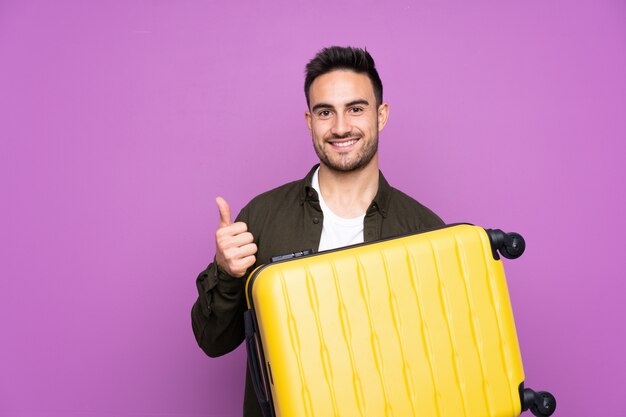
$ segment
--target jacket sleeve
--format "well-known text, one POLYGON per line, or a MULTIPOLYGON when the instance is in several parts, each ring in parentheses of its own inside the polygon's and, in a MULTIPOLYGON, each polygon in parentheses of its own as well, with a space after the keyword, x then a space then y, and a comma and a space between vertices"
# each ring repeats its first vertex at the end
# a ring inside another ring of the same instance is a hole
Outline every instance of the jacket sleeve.
MULTIPOLYGON (((221 270, 214 260, 197 278, 196 282, 198 297, 192 308, 191 314, 193 331, 198 344, 209 357, 217 357, 230 352, 239 346, 244 339, 244 326, 243 315, 246 309, 245 286, 247 274, 240 278, 232 277, 221 270)), ((236 220, 248 223, 247 210, 243 209, 236 220)))
POLYGON ((192 308, 192 326, 195 337, 199 345, 208 356, 215 357, 223 355, 235 349, 244 340, 244 333, 243 314, 245 310, 245 297, 244 293, 245 277, 239 278, 231 277, 220 270, 214 261, 204 271, 200 273, 196 281, 198 293, 198 298, 192 308))

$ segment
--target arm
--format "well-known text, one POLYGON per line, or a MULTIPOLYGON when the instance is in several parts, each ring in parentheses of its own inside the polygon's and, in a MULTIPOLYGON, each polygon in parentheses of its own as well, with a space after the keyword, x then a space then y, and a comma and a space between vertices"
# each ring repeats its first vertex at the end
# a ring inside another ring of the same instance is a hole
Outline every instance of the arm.
POLYGON ((233 224, 230 218, 230 210, 227 203, 219 197, 217 201, 220 212, 220 226, 216 232, 216 253, 215 260, 198 277, 196 281, 198 292, 198 298, 192 308, 192 326, 197 342, 206 354, 212 357, 223 355, 235 349, 244 340, 244 331, 243 316, 246 306, 244 290, 245 286, 245 277, 249 268, 253 267, 256 261, 255 254, 257 250, 252 234, 247 230, 247 211, 245 207, 233 224))
POLYGON ((209 265, 207 269, 200 273, 196 281, 198 292, 198 298, 192 308, 192 327, 197 343, 208 356, 215 357, 225 354, 235 349, 244 340, 243 313, 245 309, 245 297, 244 292, 245 280, 229 276, 218 268, 217 264, 214 262, 209 265))

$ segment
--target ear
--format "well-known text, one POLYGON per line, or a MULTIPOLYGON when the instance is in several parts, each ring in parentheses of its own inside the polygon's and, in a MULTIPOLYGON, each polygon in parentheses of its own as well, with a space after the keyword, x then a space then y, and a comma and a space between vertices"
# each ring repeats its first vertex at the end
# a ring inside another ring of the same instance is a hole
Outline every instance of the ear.
POLYGON ((388 103, 382 103, 378 108, 377 112, 378 126, 378 130, 379 132, 383 130, 386 125, 389 115, 389 113, 390 109, 388 103))
POLYGON ((310 112, 309 111, 305 111, 304 115, 307 126, 310 132, 311 130, 312 132, 312 117, 310 112))

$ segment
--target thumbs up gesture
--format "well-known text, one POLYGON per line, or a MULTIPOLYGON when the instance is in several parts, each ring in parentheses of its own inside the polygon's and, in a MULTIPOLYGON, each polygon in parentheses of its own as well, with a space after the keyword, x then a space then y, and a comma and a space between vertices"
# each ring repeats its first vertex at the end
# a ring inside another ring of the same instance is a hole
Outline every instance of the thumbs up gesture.
POLYGON ((217 197, 216 202, 219 210, 220 218, 220 222, 219 227, 216 232, 216 262, 219 267, 230 276, 239 278, 244 276, 248 268, 256 263, 256 257, 257 247, 254 241, 253 235, 248 231, 246 223, 242 222, 232 222, 229 204, 221 197, 217 197))

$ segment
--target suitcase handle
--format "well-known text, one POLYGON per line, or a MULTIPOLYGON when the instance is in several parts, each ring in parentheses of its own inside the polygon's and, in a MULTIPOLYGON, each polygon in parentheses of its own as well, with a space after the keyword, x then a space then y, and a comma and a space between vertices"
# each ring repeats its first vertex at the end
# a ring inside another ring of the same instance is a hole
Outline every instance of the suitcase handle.
POLYGON ((310 249, 306 249, 306 250, 294 252, 287 254, 280 255, 272 257, 271 256, 270 263, 280 262, 278 261, 280 261, 292 259, 313 254, 313 251, 310 249))
POLYGON ((248 365, 254 390, 258 400, 264 417, 272 417, 273 415, 268 393, 268 388, 265 379, 265 375, 262 365, 261 354, 258 343, 259 343, 254 327, 252 311, 248 310, 244 314, 245 334, 248 365))

